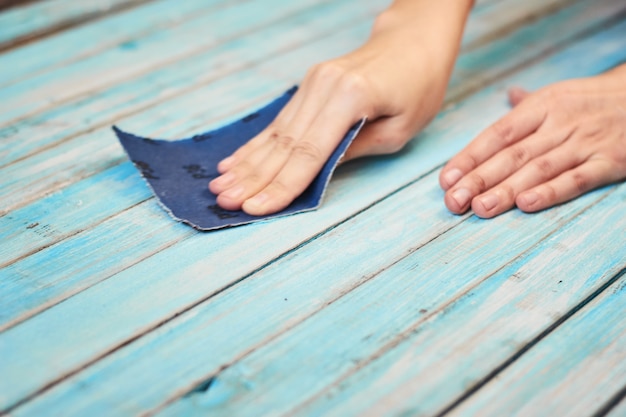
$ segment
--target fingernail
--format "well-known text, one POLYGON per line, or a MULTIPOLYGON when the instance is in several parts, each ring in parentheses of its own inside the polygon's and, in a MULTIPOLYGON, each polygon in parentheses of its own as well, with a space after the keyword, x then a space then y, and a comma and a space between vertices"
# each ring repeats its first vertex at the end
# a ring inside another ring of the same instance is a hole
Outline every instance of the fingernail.
POLYGON ((533 206, 539 199, 539 195, 535 192, 528 192, 530 193, 525 193, 521 198, 524 200, 525 204, 529 206, 533 206))
POLYGON ((239 197, 239 196, 243 194, 244 190, 243 186, 240 185, 233 188, 227 190, 221 194, 219 196, 224 197, 230 199, 235 199, 239 197))
POLYGON ((463 175, 462 171, 457 168, 453 168, 444 174, 443 178, 448 187, 450 187, 457 183, 458 181, 463 175))
POLYGON ((253 205, 251 206, 259 207, 261 206, 268 200, 269 196, 265 193, 260 193, 253 197, 248 200, 247 201, 248 205, 253 205))
POLYGON ((499 201, 498 197, 494 194, 488 194, 479 198, 479 201, 483 206, 486 211, 490 211, 497 206, 499 201))
POLYGON ((464 188, 460 188, 452 193, 451 198, 456 202, 460 209, 462 209, 469 203, 471 196, 471 195, 470 191, 464 188))

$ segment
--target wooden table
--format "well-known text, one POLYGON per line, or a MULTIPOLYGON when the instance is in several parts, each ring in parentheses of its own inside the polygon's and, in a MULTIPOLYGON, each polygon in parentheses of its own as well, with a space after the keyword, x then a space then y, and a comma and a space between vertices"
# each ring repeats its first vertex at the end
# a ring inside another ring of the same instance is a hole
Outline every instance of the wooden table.
POLYGON ((483 0, 475 4, 443 112, 399 155, 367 159, 342 166, 333 178, 321 209, 313 212, 204 234, 174 221, 161 209, 112 134, 111 124, 148 137, 181 138, 226 123, 265 103, 301 79, 308 66, 353 49, 367 38, 373 18, 390 0, 184 0, 48 0, 7 8, 0 17, 0 409, 12 416, 127 416, 398 415, 505 416, 626 415, 626 183, 605 187, 554 209, 531 215, 514 210, 490 220, 447 212, 436 178, 442 165, 484 128, 508 111, 505 89, 513 84, 535 89, 558 80, 600 73, 626 60, 626 2, 622 0, 483 0))

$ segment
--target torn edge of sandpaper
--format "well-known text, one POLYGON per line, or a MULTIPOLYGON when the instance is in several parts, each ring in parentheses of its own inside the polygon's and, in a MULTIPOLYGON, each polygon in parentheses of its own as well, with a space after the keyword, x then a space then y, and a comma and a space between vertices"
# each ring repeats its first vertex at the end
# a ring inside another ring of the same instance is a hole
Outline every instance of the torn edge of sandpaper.
POLYGON ((264 107, 228 125, 188 138, 174 141, 145 138, 125 132, 114 126, 113 129, 125 151, 148 185, 165 211, 174 219, 185 223, 199 230, 206 231, 239 225, 313 210, 319 207, 333 172, 349 146, 365 123, 365 118, 351 127, 309 187, 283 211, 265 216, 252 216, 240 210, 236 211, 225 210, 218 206, 215 195, 208 190, 208 182, 220 175, 217 171, 217 164, 259 133, 272 122, 279 112, 294 94, 298 87, 294 87, 264 107))

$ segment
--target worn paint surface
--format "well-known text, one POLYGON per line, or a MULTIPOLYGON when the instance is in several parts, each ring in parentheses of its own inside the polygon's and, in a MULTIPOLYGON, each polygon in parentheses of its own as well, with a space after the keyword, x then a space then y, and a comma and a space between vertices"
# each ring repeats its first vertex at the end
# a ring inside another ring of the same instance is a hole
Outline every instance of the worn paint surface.
POLYGON ((567 204, 531 216, 514 210, 490 221, 447 213, 437 183, 438 168, 481 130, 508 110, 504 92, 510 84, 535 89, 554 81, 599 73, 626 60, 626 4, 620 0, 481 0, 475 5, 448 93, 446 110, 399 155, 353 162, 339 169, 318 212, 204 235, 171 221, 159 208, 110 133, 111 123, 149 136, 184 137, 236 119, 300 80, 309 65, 351 50, 366 39, 374 17, 389 0, 275 1, 113 1, 109 2, 114 12, 94 8, 97 2, 82 2, 40 13, 61 0, 36 2, 0 15, 0 45, 17 44, 0 52, 0 409, 16 416, 61 415, 305 415, 435 415, 450 408, 453 415, 565 414, 572 409, 586 415, 616 404, 610 415, 623 416, 626 381, 623 319, 626 257, 626 185, 608 186, 567 204))

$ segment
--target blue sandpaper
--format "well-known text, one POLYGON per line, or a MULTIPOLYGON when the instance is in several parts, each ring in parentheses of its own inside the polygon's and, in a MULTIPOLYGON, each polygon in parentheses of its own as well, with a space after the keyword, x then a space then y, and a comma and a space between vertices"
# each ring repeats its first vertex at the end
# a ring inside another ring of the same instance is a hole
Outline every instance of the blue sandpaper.
POLYGON ((324 192, 332 174, 339 161, 364 124, 364 119, 352 127, 344 137, 311 185, 294 202, 281 212, 266 216, 253 216, 241 211, 227 211, 218 206, 216 202, 216 196, 209 191, 208 183, 219 175, 217 171, 217 164, 259 133, 273 120, 295 92, 298 87, 294 87, 263 108, 246 116, 232 124, 185 139, 173 141, 143 138, 123 131, 114 126, 113 128, 127 154, 150 187, 161 205, 175 220, 182 221, 200 230, 212 230, 315 209, 320 205, 324 192))

